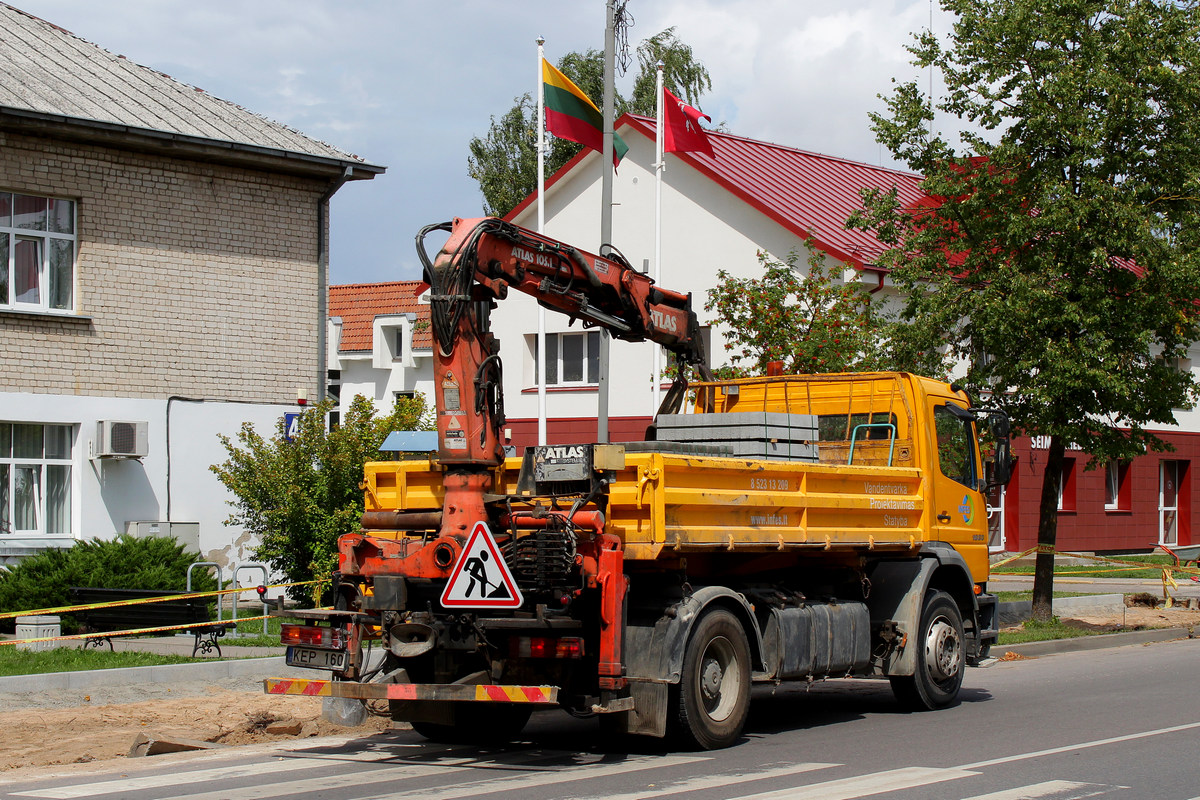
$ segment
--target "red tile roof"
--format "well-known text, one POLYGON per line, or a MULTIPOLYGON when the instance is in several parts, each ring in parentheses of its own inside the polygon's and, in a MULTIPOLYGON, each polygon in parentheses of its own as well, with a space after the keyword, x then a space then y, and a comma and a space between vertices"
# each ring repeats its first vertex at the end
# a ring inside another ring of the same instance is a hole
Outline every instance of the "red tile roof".
POLYGON ((338 352, 370 352, 373 346, 373 321, 379 315, 415 314, 418 322, 425 322, 421 329, 413 331, 413 350, 427 350, 432 348, 432 339, 429 325, 430 305, 418 301, 418 294, 427 286, 419 280, 362 284, 334 285, 329 287, 329 316, 342 318, 342 331, 338 352))
MULTIPOLYGON (((901 204, 911 206, 922 200, 921 176, 710 130, 709 137, 716 158, 689 152, 672 154, 798 236, 815 236, 815 245, 837 259, 861 267, 870 266, 885 248, 871 232, 857 230, 847 231, 844 225, 851 212, 861 207, 860 189, 868 187, 897 188, 901 204)), ((651 118, 626 113, 614 125, 626 138, 633 132, 655 139, 655 121, 651 118)), ((548 187, 563 177, 587 154, 586 149, 547 181, 548 187)), ((508 215, 509 220, 536 199, 532 194, 508 215)))

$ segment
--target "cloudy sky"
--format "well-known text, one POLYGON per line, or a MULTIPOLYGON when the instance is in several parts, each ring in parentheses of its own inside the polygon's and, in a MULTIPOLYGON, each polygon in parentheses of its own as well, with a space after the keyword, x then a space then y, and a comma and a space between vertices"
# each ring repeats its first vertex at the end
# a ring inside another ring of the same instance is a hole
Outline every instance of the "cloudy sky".
MULTIPOLYGON (((491 117, 508 111, 515 96, 536 89, 536 37, 545 36, 547 57, 554 62, 567 51, 604 48, 605 0, 171 0, 5 0, 83 38, 388 168, 373 181, 348 184, 333 199, 332 283, 369 282, 418 278, 419 270, 412 243, 416 231, 425 224, 481 213, 481 197, 466 171, 469 138, 486 133, 491 117)), ((918 77, 904 49, 913 32, 930 26, 944 34, 950 22, 923 0, 630 0, 630 47, 671 25, 710 71, 714 87, 700 106, 736 134, 876 164, 892 165, 868 129, 867 112, 883 108, 877 95, 889 92, 892 80, 918 77)), ((628 95, 637 64, 617 85, 628 95)))

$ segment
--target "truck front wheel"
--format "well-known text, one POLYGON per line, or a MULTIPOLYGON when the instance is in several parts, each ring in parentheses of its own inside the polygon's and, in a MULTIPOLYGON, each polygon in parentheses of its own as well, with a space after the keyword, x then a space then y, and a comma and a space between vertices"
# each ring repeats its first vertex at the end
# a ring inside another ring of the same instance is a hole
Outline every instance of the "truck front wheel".
POLYGON ((917 648, 915 674, 910 676, 891 676, 890 681, 895 695, 902 705, 911 710, 932 710, 949 706, 956 702, 963 679, 965 664, 965 643, 962 615, 955 601, 945 592, 932 592, 926 596, 915 644, 917 648))
POLYGON ((672 688, 675 713, 674 723, 677 734, 686 744, 707 750, 727 747, 739 738, 748 715, 750 690, 750 653, 745 633, 737 618, 727 610, 717 608, 706 612, 696 624, 688 642, 684 657, 680 683, 672 688))

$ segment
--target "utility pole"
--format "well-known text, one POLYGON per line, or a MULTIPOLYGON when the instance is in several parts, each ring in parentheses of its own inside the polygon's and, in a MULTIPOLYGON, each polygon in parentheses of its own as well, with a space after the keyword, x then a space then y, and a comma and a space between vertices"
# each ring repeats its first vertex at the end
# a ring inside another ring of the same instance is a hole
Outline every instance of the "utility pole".
MULTIPOLYGON (((615 34, 616 0, 607 0, 604 61, 603 132, 602 172, 601 255, 607 255, 605 246, 612 243, 612 210, 614 131, 615 75, 615 34)), ((609 360, 610 338, 608 331, 601 329, 600 338, 597 418, 597 442, 604 443, 609 442, 609 360)))

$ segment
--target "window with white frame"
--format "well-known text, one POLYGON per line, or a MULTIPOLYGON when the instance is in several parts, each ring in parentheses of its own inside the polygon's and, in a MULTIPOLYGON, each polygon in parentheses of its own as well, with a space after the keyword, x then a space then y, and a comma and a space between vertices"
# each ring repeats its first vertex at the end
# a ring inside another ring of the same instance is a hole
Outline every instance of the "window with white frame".
POLYGON ((1106 487, 1105 510, 1128 510, 1132 507, 1130 502, 1131 496, 1129 474, 1130 462, 1112 459, 1105 463, 1105 477, 1106 487))
POLYGON ((74 309, 74 271, 76 244, 75 203, 70 200, 0 191, 0 308, 70 311, 74 309))
MULTIPOLYGON (((593 330, 576 333, 545 334, 547 355, 546 386, 563 386, 597 384, 599 377, 600 331, 593 330)), ((534 358, 534 382, 537 383, 541 361, 538 357, 536 335, 531 348, 534 358)))
POLYGON ((71 425, 6 422, 0 422, 0 534, 70 534, 72 530, 72 453, 75 427, 71 425))

